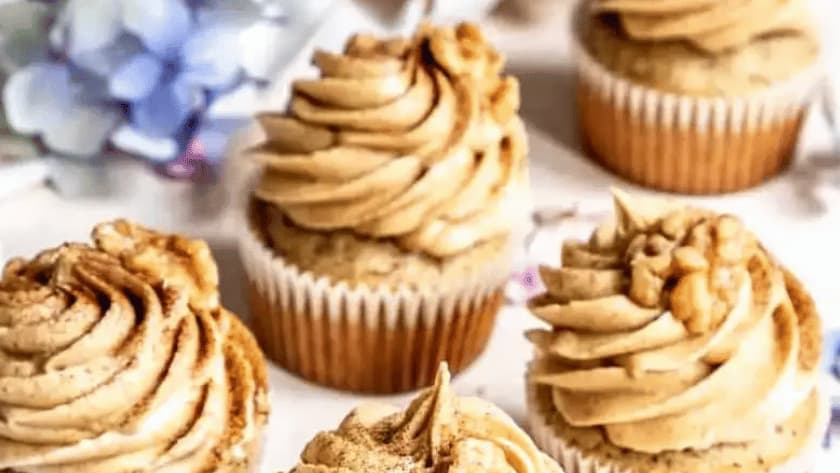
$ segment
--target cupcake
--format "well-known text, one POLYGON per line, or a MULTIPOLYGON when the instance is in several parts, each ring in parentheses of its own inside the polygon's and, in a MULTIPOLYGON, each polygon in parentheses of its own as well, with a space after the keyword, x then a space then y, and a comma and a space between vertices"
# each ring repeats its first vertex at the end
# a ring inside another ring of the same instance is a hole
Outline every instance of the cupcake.
POLYGON ((380 39, 363 35, 352 36, 342 54, 315 52, 313 61, 320 71, 319 78, 295 81, 288 112, 259 116, 267 139, 249 154, 263 165, 252 189, 241 244, 257 337, 268 355, 283 367, 311 381, 345 390, 386 393, 416 389, 432 383, 438 363, 446 360, 457 373, 478 357, 488 341, 502 298, 502 289, 510 269, 512 233, 526 194, 526 137, 519 116, 518 81, 501 75, 503 60, 474 25, 462 24, 455 28, 422 26, 412 39, 380 39))
POLYGON ((0 472, 248 472, 258 451, 260 435, 268 414, 268 391, 265 364, 256 342, 238 319, 219 304, 217 269, 207 245, 201 241, 159 234, 124 221, 100 224, 93 231, 93 245, 70 243, 42 252, 31 260, 13 259, 4 267, 0 288, 0 472))
POLYGON ((552 327, 527 332, 536 352, 527 375, 529 418, 537 444, 559 460, 562 467, 576 473, 741 472, 803 473, 810 471, 828 421, 827 403, 817 388, 822 328, 813 301, 798 279, 777 263, 736 218, 659 200, 638 198, 616 192, 616 220, 598 227, 588 242, 564 242, 562 266, 558 269, 541 269, 547 292, 530 302, 532 312, 552 327))
POLYGON ((720 2, 716 0, 583 0, 577 16, 576 47, 579 116, 584 144, 596 160, 617 174, 638 184, 669 191, 700 194, 731 192, 756 185, 784 170, 792 158, 808 104, 815 97, 821 77, 820 42, 808 10, 809 0, 720 2))
POLYGON ((442 472, 459 473, 482 472, 517 473, 563 473, 555 462, 538 450, 530 438, 503 412, 492 404, 477 398, 459 398, 451 392, 448 369, 444 363, 437 374, 433 387, 423 391, 403 412, 389 405, 372 404, 359 407, 348 415, 336 430, 320 433, 307 444, 301 456, 301 461, 290 473, 359 472, 369 473, 386 472, 442 472))

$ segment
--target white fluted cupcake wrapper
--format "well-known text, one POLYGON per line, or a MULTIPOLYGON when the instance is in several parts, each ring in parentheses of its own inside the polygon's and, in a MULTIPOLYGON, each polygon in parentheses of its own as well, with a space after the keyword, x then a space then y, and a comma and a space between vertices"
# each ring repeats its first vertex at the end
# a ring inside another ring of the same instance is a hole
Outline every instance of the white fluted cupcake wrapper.
POLYGON ((506 254, 482 266, 464 278, 436 287, 420 290, 407 286, 392 289, 387 286, 369 287, 363 284, 335 283, 287 263, 272 250, 249 225, 242 225, 240 251, 247 274, 255 333, 268 356, 287 369, 317 383, 354 391, 387 393, 411 390, 427 385, 432 381, 439 362, 448 361, 453 372, 463 369, 479 355, 487 343, 502 299, 502 289, 510 271, 510 255, 506 254))
POLYGON ((589 54, 576 35, 574 50, 578 74, 578 107, 585 144, 600 163, 623 177, 644 185, 665 190, 690 193, 715 193, 732 191, 756 185, 783 170, 793 157, 806 109, 816 96, 824 76, 824 67, 821 60, 787 80, 748 95, 728 97, 697 97, 665 92, 631 82, 610 72, 589 54))

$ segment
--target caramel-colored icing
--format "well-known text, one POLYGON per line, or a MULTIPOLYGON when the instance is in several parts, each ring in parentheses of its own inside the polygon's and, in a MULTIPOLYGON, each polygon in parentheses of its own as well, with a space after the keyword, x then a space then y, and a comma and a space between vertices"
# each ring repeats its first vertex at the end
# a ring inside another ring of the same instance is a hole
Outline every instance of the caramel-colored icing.
POLYGON ((187 472, 244 470, 267 415, 267 380, 263 358, 253 338, 236 317, 218 304, 217 269, 205 242, 156 233, 124 221, 100 224, 93 231, 94 244, 67 244, 43 252, 30 260, 18 259, 8 262, 0 282, 0 470, 20 472, 187 472))
POLYGON ((448 369, 442 365, 433 387, 420 394, 404 412, 387 405, 374 404, 357 408, 343 421, 337 430, 318 434, 306 447, 301 456, 301 462, 291 473, 352 473, 431 472, 468 473, 474 472, 511 473, 563 473, 555 462, 539 451, 527 435, 503 412, 488 402, 475 398, 458 398, 451 392, 448 369))
POLYGON ((755 440, 786 419, 815 389, 819 352, 818 330, 804 332, 788 293, 784 272, 736 218, 653 199, 636 198, 616 191, 616 221, 599 227, 588 242, 565 242, 563 249, 563 266, 557 269, 541 268, 547 292, 529 303, 535 315, 552 325, 552 330, 531 330, 527 336, 536 345, 537 361, 530 382, 551 387, 556 409, 570 425, 580 427, 601 426, 610 442, 620 447, 649 453, 709 447, 755 440))
POLYGON ((501 75, 503 60, 474 25, 462 24, 456 28, 423 26, 412 39, 379 39, 362 35, 353 36, 342 55, 316 51, 313 61, 320 71, 320 78, 295 81, 289 111, 284 114, 267 114, 260 117, 268 141, 253 153, 265 166, 255 191, 256 197, 279 208, 295 224, 305 228, 328 231, 347 229, 363 237, 395 239, 404 249, 441 257, 458 254, 480 243, 508 235, 524 192, 527 146, 523 125, 517 114, 519 106, 518 81, 501 75))
POLYGON ((683 40, 710 54, 739 48, 760 37, 784 33, 811 34, 813 27, 808 9, 808 0, 738 0, 734 1, 706 0, 593 0, 592 7, 595 14, 608 13, 617 13, 624 31, 630 38, 646 41, 666 41, 683 40))

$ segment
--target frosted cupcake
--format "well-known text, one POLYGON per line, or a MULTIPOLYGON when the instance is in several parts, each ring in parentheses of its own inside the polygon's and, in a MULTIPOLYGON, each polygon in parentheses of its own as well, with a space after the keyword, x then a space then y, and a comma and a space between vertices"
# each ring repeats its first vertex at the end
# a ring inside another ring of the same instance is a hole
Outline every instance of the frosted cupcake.
POLYGON ((785 169, 794 152, 804 115, 822 76, 819 64, 820 44, 808 10, 809 0, 723 2, 714 0, 583 0, 578 17, 577 46, 579 114, 584 141, 594 157, 607 168, 636 183, 664 190, 691 193, 716 193, 734 191, 758 184, 785 169))
POLYGON ((512 473, 563 473, 557 464, 537 449, 529 437, 500 409, 482 399, 456 397, 451 391, 448 371, 445 365, 440 368, 433 386, 422 393, 403 412, 389 405, 373 404, 360 407, 349 414, 335 431, 321 433, 308 443, 301 456, 301 463, 293 469, 292 473, 358 472, 365 473, 446 471, 452 473, 487 472, 512 473))
POLYGON ((12 472, 248 472, 259 449, 259 440, 268 412, 268 389, 264 360, 255 341, 236 317, 219 305, 217 269, 206 243, 177 236, 162 235, 122 221, 98 225, 93 232, 94 245, 70 243, 45 251, 30 260, 17 259, 8 262, 0 282, 0 434, 0 470, 12 472))
POLYGON ((581 473, 716 472, 810 472, 828 420, 828 409, 817 388, 821 340, 820 322, 811 298, 797 279, 777 263, 736 218, 658 200, 636 198, 616 193, 616 221, 599 227, 588 242, 565 242, 562 268, 541 270, 548 291, 530 302, 533 313, 553 327, 528 332, 536 353, 528 373, 528 411, 535 441, 569 470, 581 473))
POLYGON ((423 26, 412 39, 379 39, 359 34, 350 39, 343 54, 316 52, 313 60, 321 74, 318 79, 296 81, 288 112, 260 116, 268 140, 252 154, 264 165, 254 187, 241 249, 249 280, 251 305, 258 337, 267 354, 285 368, 315 382, 343 389, 381 393, 416 389, 432 382, 437 364, 447 360, 457 373, 479 356, 487 341, 502 299, 501 290, 508 274, 512 227, 522 211, 526 185, 526 141, 519 115, 518 81, 501 75, 503 60, 474 25, 463 24, 455 28, 423 26))

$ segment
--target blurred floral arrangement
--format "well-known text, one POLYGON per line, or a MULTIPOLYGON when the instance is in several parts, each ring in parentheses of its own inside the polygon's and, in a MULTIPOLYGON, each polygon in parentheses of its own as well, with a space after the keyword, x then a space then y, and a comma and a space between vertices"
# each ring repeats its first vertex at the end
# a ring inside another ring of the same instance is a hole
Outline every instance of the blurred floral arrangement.
POLYGON ((149 159, 171 175, 188 175, 194 161, 214 162, 222 155, 229 135, 248 113, 241 110, 243 103, 256 102, 257 94, 284 61, 288 62, 301 47, 331 0, 63 0, 51 1, 13 0, 0 3, 0 82, 3 86, 0 113, 0 135, 12 133, 29 137, 45 152, 84 158, 97 155, 106 150, 115 150, 149 159))
POLYGON ((831 398, 832 406, 831 422, 826 437, 825 447, 833 449, 840 449, 840 329, 834 329, 827 332, 824 339, 824 364, 833 377, 829 382, 827 387, 828 393, 831 398))

